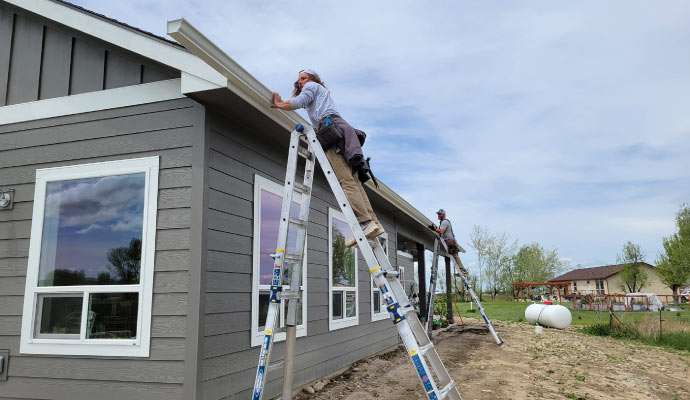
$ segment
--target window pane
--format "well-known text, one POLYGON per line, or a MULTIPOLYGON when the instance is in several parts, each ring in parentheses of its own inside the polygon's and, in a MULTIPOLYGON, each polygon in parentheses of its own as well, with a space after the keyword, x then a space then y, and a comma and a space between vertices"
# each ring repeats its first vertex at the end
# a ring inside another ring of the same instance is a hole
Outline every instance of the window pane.
POLYGON ((39 334, 80 335, 80 330, 83 298, 81 295, 63 296, 45 296, 41 295, 39 298, 41 309, 39 318, 40 322, 37 328, 39 334))
POLYGON ((265 330, 265 324, 268 312, 270 296, 270 292, 260 292, 259 297, 259 323, 258 321, 259 330, 265 330))
POLYGON ((90 339, 135 339, 137 330, 138 302, 138 293, 95 293, 90 295, 89 310, 87 317, 87 324, 86 337, 90 339))
MULTIPOLYGON (((275 253, 278 237, 278 233, 282 203, 282 197, 266 190, 261 190, 260 207, 260 252, 259 259, 260 268, 259 285, 270 285, 272 281, 273 268, 274 264, 273 259, 270 255, 275 253)), ((296 244, 296 229, 291 226, 288 232, 287 249, 287 253, 293 254, 296 244)), ((299 217, 300 205, 294 201, 291 206, 290 215, 295 218, 299 217)), ((289 267, 287 264, 284 269, 285 274, 289 267)))
POLYGON ((335 218, 332 218, 332 236, 331 240, 332 254, 332 282, 333 286, 342 287, 355 287, 355 266, 356 254, 354 248, 345 248, 345 242, 354 236, 346 223, 335 218))
POLYGON ((343 318, 343 293, 339 291, 337 292, 333 292, 332 296, 333 298, 332 308, 333 310, 333 318, 334 320, 343 318))
POLYGON ((377 288, 376 290, 373 294, 373 301, 374 313, 378 313, 381 311, 380 298, 380 293, 377 288))
POLYGON ((106 285, 111 284, 139 284, 145 181, 145 173, 49 182, 46 191, 38 286, 106 285))
POLYGON ((347 292, 346 293, 346 317, 356 317, 357 313, 356 294, 355 292, 349 291, 347 292))

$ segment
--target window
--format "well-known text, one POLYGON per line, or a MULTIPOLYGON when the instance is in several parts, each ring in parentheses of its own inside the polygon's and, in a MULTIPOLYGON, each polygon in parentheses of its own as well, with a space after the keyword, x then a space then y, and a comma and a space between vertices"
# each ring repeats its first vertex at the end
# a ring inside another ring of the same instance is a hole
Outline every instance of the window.
POLYGON ((149 353, 155 246, 159 157, 142 158, 36 170, 34 206, 22 324, 20 353, 37 354, 148 357, 149 353))
POLYGON ((573 281, 573 292, 577 292, 577 282, 575 281, 573 281))
POLYGON ((345 243, 354 236, 345 220, 345 216, 339 211, 329 208, 329 296, 331 300, 329 304, 329 329, 333 330, 359 324, 358 309, 358 256, 356 248, 346 248, 345 243))
POLYGON ((605 294, 604 280, 597 280, 596 282, 595 280, 597 294, 605 294))
MULTIPOLYGON (((375 321, 386 319, 390 316, 386 308, 386 304, 378 288, 374 282, 373 278, 370 274, 371 288, 371 318, 372 322, 375 321)), ((387 232, 382 235, 378 237, 378 239, 382 246, 385 254, 388 255, 388 234, 387 232)))
MULTIPOLYGON (((252 297, 252 329, 251 346, 261 345, 263 338, 268 310, 274 261, 270 254, 275 254, 282 205, 283 185, 274 182, 255 174, 254 195, 253 276, 252 297)), ((297 337, 307 335, 305 320, 307 320, 307 307, 303 307, 307 300, 306 288, 307 268, 306 251, 303 260, 301 286, 303 296, 297 310, 297 337)), ((287 301, 281 301, 280 325, 274 336, 275 341, 285 340, 285 312, 287 308, 287 301)), ((294 254, 296 245, 297 230, 290 226, 288 233, 287 254, 294 254)), ((299 217, 301 195, 294 192, 290 215, 295 218, 299 217)), ((290 289, 289 279, 290 263, 285 263, 283 270, 283 290, 290 289)))

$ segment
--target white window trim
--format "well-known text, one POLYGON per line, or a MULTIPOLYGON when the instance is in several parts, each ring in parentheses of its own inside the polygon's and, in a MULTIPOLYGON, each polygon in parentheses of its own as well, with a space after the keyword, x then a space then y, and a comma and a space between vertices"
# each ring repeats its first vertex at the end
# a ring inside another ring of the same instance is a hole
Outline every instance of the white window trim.
POLYGON ((158 156, 142 158, 76 165, 36 170, 36 179, 31 234, 21 332, 20 353, 29 354, 68 355, 149 357, 150 349, 153 288, 156 228, 159 160, 158 156), (140 282, 138 285, 96 285, 49 287, 38 287, 39 269, 46 189, 46 182, 129 174, 142 172, 146 173, 142 234, 142 252, 140 282), (139 302, 136 339, 85 339, 88 296, 92 293, 115 293, 118 292, 136 292, 140 293, 139 302), (84 297, 80 339, 37 339, 33 337, 36 318, 37 299, 40 293, 83 293, 84 297))
MULTIPOLYGON (((355 301, 357 309, 356 316, 347 318, 343 314, 343 319, 333 320, 333 296, 334 288, 333 283, 332 262, 332 232, 333 228, 332 219, 335 218, 347 223, 345 216, 341 211, 332 208, 328 208, 328 260, 329 270, 328 279, 329 295, 328 299, 329 309, 329 329, 330 331, 358 325, 361 308, 359 302, 359 265, 357 248, 353 248, 355 252, 355 301)), ((345 307, 346 297, 344 294, 343 299, 343 307, 345 307)))
MULTIPOLYGON (((381 296, 380 292, 374 285, 373 275, 372 277, 370 273, 370 281, 371 295, 370 299, 371 303, 371 321, 373 322, 388 319, 390 315, 386 308, 385 302, 381 303, 380 310, 377 314, 374 310, 374 293, 378 291, 380 296, 381 296)), ((386 239, 386 246, 384 249, 385 254, 388 255, 389 247, 388 232, 386 232, 380 236, 386 239)))
MULTIPOLYGON (((251 346, 258 346, 263 343, 264 335, 264 331, 258 329, 259 319, 259 294, 261 290, 259 286, 260 250, 260 205, 261 191, 266 190, 281 197, 283 196, 283 185, 255 174, 254 185, 253 244, 253 262, 252 285, 252 309, 251 316, 252 320, 251 331, 251 346)), ((302 269, 302 318, 303 324, 297 326, 296 333, 297 338, 307 336, 307 319, 308 313, 307 300, 307 252, 305 252, 302 269)), ((274 342, 284 341, 286 336, 285 332, 279 332, 274 335, 274 342)), ((298 193, 294 193, 293 198, 293 202, 301 202, 301 195, 298 193)), ((261 285, 267 287, 262 290, 267 290, 269 285, 261 285)), ((308 244, 305 240, 305 250, 308 244)), ((283 313, 281 313, 281 322, 283 319, 283 313)))

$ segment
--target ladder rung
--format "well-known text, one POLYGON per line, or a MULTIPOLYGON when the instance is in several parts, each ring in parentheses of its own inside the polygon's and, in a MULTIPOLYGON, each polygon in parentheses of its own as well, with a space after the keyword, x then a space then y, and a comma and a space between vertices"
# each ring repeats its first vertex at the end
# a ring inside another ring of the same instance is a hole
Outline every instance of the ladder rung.
POLYGON ((301 228, 305 228, 306 225, 304 220, 303 220, 296 218, 289 218, 289 223, 293 225, 297 226, 301 228))
POLYGON ((424 346, 419 347, 419 350, 420 354, 424 355, 430 350, 434 348, 433 342, 432 344, 430 341, 430 343, 424 346))
POLYGON ((311 191, 310 190, 309 186, 303 184, 298 182, 294 182, 293 186, 295 191, 302 194, 307 194, 311 191))
POLYGON ((284 365, 284 361, 281 361, 274 364, 269 365, 267 369, 267 374, 270 374, 283 369, 284 365))
POLYGON ((456 386, 455 382, 453 381, 452 381, 449 383, 440 390, 439 394, 441 399, 442 399, 446 398, 450 391, 454 389, 456 386))
POLYGON ((281 300, 288 299, 300 299, 301 297, 301 291, 297 291, 299 292, 282 292, 281 295, 281 300))
POLYGON ((399 271, 393 270, 384 270, 382 271, 384 275, 384 276, 389 277, 398 277, 399 275, 399 271))
POLYGON ((307 159, 311 159, 313 157, 313 153, 307 149, 303 147, 299 146, 301 147, 298 147, 298 155, 302 157, 307 159))
POLYGON ((296 263, 298 263, 302 261, 302 256, 298 255, 290 254, 285 254, 284 259, 285 262, 296 263))

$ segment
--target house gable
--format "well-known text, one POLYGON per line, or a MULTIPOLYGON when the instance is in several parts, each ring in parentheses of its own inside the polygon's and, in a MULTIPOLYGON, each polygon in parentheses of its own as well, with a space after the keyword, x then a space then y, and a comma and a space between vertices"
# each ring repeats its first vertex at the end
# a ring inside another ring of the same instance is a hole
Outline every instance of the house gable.
POLYGON ((166 80, 180 77, 179 71, 89 36, 70 28, 11 5, 5 2, 0 2, 0 106, 4 106, 78 94, 166 80))

